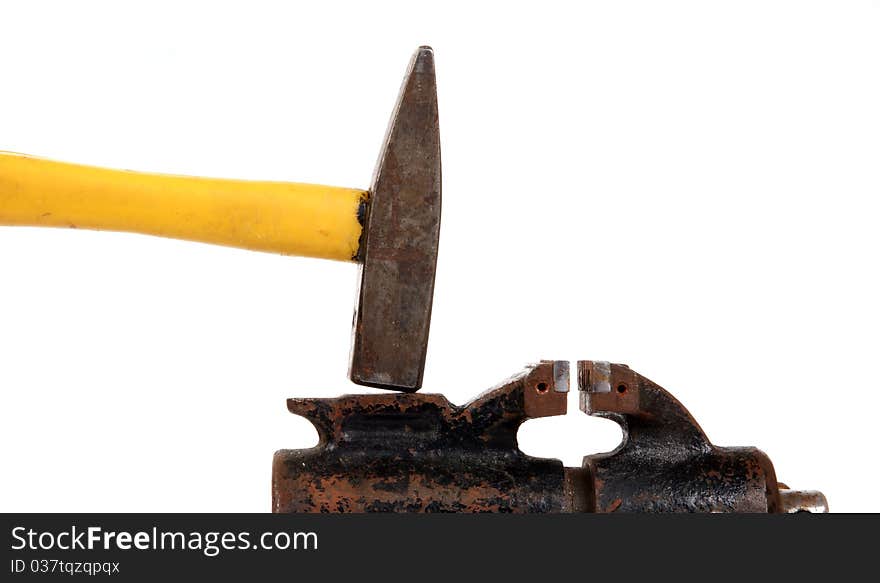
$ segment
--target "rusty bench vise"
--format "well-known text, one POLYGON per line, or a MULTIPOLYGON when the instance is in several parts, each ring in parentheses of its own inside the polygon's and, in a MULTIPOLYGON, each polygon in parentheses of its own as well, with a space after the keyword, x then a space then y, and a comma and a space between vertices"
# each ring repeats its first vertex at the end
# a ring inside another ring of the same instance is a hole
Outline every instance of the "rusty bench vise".
POLYGON ((581 468, 566 468, 559 460, 534 458, 519 450, 515 434, 527 419, 566 414, 569 385, 569 362, 545 360, 459 408, 437 394, 354 395, 328 399, 289 399, 288 410, 311 421, 318 431, 319 445, 307 450, 281 450, 274 455, 272 512, 499 512, 504 513, 655 512, 738 512, 761 513, 827 512, 825 497, 816 491, 794 491, 777 481, 772 463, 764 453, 753 447, 717 447, 710 442, 686 408, 664 389, 623 365, 589 361, 578 362, 579 407, 587 414, 614 419, 623 429, 623 442, 611 453, 585 456, 581 468))
POLYGON ((518 449, 516 434, 526 419, 565 414, 570 365, 563 361, 543 361, 461 407, 436 394, 414 394, 421 386, 426 355, 439 236, 441 188, 440 148, 433 50, 421 46, 410 62, 369 190, 297 184, 183 177, 101 169, 0 152, 0 224, 117 230, 172 237, 278 253, 357 262, 361 270, 349 373, 355 383, 403 392, 288 400, 289 410, 310 420, 319 432, 319 445, 307 450, 282 450, 275 454, 272 478, 273 512, 507 512, 511 513, 592 512, 824 512, 828 506, 821 492, 794 491, 778 481, 768 456, 756 449, 714 447, 685 408, 664 389, 623 365, 589 361, 578 362, 579 405, 585 413, 615 420, 623 430, 623 442, 611 453, 586 456, 580 468, 565 468, 560 460, 532 458, 518 449))

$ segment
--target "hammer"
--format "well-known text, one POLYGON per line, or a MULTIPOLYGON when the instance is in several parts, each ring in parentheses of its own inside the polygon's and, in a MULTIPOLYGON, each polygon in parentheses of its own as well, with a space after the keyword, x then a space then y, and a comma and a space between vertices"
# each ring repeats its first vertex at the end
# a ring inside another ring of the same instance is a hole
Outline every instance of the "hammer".
POLYGON ((412 56, 387 132, 369 191, 296 183, 200 178, 113 170, 51 161, 19 154, 0 152, 0 225, 61 227, 133 232, 291 255, 357 262, 360 266, 360 283, 355 311, 349 377, 357 384, 414 393, 421 387, 428 339, 439 238, 441 202, 441 168, 437 102, 433 50, 422 46, 412 56))

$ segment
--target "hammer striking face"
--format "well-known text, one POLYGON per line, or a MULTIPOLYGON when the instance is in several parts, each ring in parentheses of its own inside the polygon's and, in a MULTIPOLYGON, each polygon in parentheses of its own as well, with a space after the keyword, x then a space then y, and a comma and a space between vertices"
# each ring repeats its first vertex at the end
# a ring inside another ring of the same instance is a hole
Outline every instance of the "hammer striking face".
POLYGON ((440 221, 440 154, 433 52, 422 46, 413 57, 393 115, 370 191, 293 183, 200 178, 130 172, 56 162, 19 154, 0 152, 0 225, 44 226, 134 232, 278 253, 362 263, 361 282, 355 314, 350 378, 356 383, 411 392, 421 387, 429 330, 440 221))

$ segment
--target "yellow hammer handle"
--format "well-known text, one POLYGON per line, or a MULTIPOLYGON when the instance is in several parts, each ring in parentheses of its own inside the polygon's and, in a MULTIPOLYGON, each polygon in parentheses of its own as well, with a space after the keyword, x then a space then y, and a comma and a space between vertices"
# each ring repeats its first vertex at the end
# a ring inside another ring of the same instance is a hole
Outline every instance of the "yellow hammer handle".
POLYGON ((57 162, 14 153, 0 152, 0 226, 45 226, 133 232, 284 254, 349 261, 356 256, 362 228, 358 216, 368 194, 362 190, 305 184, 202 178, 131 172, 57 162))

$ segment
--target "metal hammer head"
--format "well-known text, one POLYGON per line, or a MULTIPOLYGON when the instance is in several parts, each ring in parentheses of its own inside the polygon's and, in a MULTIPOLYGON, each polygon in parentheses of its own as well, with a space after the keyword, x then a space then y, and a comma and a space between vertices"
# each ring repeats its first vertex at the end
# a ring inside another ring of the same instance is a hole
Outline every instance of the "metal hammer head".
POLYGON ((420 47, 412 58, 393 113, 375 172, 364 219, 365 223, 360 247, 361 277, 353 328, 350 379, 357 384, 409 392, 417 391, 421 387, 428 340, 439 238, 441 199, 441 168, 437 100, 433 52, 430 47, 420 47))

